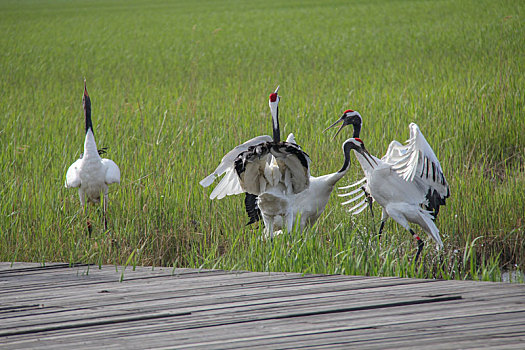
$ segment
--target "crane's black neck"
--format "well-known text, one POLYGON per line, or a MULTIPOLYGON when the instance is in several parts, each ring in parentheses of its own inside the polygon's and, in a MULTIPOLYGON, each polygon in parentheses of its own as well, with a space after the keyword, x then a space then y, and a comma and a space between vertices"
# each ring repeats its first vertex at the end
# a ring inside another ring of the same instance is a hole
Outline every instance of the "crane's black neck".
POLYGON ((85 116, 85 132, 87 133, 90 128, 94 134, 93 127, 91 117, 91 102, 89 96, 85 93, 83 99, 83 104, 85 116))
POLYGON ((280 133, 279 120, 278 115, 279 117, 279 110, 277 106, 275 117, 272 116, 273 135, 273 141, 276 142, 280 142, 280 133))
POLYGON ((350 143, 345 143, 343 146, 344 158, 344 162, 342 168, 337 172, 340 173, 345 173, 348 169, 350 165, 350 152, 352 149, 352 144, 350 143))
POLYGON ((354 127, 353 138, 359 138, 360 133, 361 129, 361 123, 354 123, 353 126, 354 127))

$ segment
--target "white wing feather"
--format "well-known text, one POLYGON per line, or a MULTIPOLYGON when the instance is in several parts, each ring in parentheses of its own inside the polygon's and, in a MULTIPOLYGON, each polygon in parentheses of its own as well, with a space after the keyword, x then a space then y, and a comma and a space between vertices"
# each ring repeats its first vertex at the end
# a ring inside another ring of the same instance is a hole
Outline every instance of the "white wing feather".
POLYGON ((272 137, 266 135, 262 135, 249 140, 240 145, 236 146, 234 149, 229 152, 222 158, 221 162, 213 172, 205 178, 199 182, 201 186, 206 187, 210 186, 214 182, 216 178, 220 176, 228 170, 228 169, 233 167, 234 161, 237 156, 248 149, 251 146, 259 144, 264 142, 268 142, 272 141, 272 137))
POLYGON ((341 187, 337 188, 341 190, 344 189, 348 189, 354 187, 355 187, 361 184, 367 180, 366 177, 363 177, 363 178, 356 182, 346 186, 341 187))
POLYGON ((107 184, 120 183, 120 172, 119 168, 114 161, 105 158, 101 160, 101 161, 106 170, 105 179, 105 183, 107 184))
POLYGON ((221 199, 228 195, 234 195, 239 194, 244 192, 240 185, 239 179, 236 172, 235 173, 235 168, 232 166, 226 170, 226 174, 218 184, 215 188, 210 195, 210 199, 221 199))
MULTIPOLYGON (((356 187, 355 189, 351 191, 346 193, 338 194, 339 197, 353 197, 350 199, 340 204, 343 205, 347 205, 354 202, 363 197, 366 193, 370 193, 370 189, 369 189, 366 176, 358 181, 350 185, 342 187, 339 187, 339 189, 350 189, 356 187), (357 186, 362 184, 363 185, 357 188, 357 186)), ((357 215, 363 211, 369 204, 366 198, 365 199, 347 211, 352 212, 353 215, 357 215)))
POLYGON ((73 163, 68 169, 66 175, 65 187, 67 188, 71 188, 78 187, 81 185, 81 180, 78 171, 80 166, 82 162, 82 159, 79 159, 73 163))
POLYGON ((398 141, 392 141, 388 149, 386 155, 381 159, 385 162, 391 165, 393 170, 406 181, 413 181, 417 174, 417 182, 436 190, 441 196, 446 196, 448 192, 448 185, 444 176, 440 163, 431 147, 428 143, 418 127, 414 122, 409 125, 410 131, 410 136, 405 145, 401 145, 398 141))
POLYGON ((290 143, 297 144, 293 133, 290 133, 287 138, 286 141, 286 142, 290 143))

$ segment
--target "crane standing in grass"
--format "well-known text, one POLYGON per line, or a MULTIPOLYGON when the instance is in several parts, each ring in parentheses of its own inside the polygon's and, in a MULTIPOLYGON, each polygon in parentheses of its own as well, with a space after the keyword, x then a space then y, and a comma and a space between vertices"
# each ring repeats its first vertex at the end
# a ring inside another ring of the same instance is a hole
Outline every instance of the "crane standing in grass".
POLYGON ((285 143, 280 141, 279 113, 278 105, 280 100, 277 88, 269 97, 269 102, 272 118, 273 137, 266 135, 256 137, 236 147, 225 155, 216 169, 199 183, 204 187, 208 187, 218 177, 225 173, 223 178, 211 193, 210 199, 220 199, 228 195, 246 193, 245 203, 247 212, 251 223, 258 221, 262 217, 265 224, 265 231, 269 236, 273 236, 274 229, 283 227, 283 217, 290 229, 293 222, 288 202, 279 197, 284 193, 291 194, 302 192, 308 185, 310 159, 295 142, 294 135, 290 133, 285 143))
MULTIPOLYGON (((386 155, 381 159, 371 156, 365 148, 363 141, 357 137, 348 140, 354 145, 351 146, 365 174, 366 178, 344 188, 356 187, 363 183, 362 187, 341 196, 357 195, 352 199, 342 204, 350 204, 365 195, 379 203, 383 207, 379 237, 389 216, 411 233, 418 243, 418 249, 415 259, 417 261, 424 245, 423 240, 411 229, 410 224, 417 224, 434 239, 438 247, 442 247, 443 245, 438 229, 434 222, 438 214, 440 205, 445 205, 446 198, 450 196, 449 186, 444 176, 440 163, 432 149, 415 123, 411 123, 409 127, 410 131, 410 137, 405 146, 395 140, 390 143, 386 155)), ((366 198, 348 210, 356 215, 368 205, 366 198)))
MULTIPOLYGON (((105 231, 107 229, 107 218, 106 218, 108 202, 108 185, 115 183, 120 183, 120 171, 118 167, 112 160, 100 157, 100 155, 105 153, 105 149, 98 150, 95 141, 91 116, 91 102, 87 90, 86 83, 84 80, 84 86, 83 105, 85 117, 85 132, 84 151, 80 158, 71 165, 67 171, 65 184, 65 188, 78 187, 78 191, 81 205, 85 213, 86 202, 99 203, 101 198, 101 192, 104 196, 103 202, 104 224, 105 231)), ((91 224, 88 218, 87 224, 89 233, 91 233, 91 224)))

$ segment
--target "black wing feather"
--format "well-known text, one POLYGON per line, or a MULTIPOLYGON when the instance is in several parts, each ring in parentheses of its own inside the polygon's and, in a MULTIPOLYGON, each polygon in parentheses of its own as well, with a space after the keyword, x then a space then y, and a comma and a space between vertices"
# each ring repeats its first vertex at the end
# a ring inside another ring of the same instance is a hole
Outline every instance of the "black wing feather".
POLYGON ((257 204, 257 196, 249 193, 245 193, 245 206, 246 212, 250 220, 249 221, 246 225, 250 225, 257 222, 261 219, 261 213, 259 208, 257 204))

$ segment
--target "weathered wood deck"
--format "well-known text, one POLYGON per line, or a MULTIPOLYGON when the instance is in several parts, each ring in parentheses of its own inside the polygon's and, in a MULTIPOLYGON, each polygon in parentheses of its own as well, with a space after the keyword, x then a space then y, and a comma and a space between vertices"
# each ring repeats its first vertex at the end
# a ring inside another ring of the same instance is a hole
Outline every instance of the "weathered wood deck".
POLYGON ((377 349, 406 348, 452 349, 483 348, 525 349, 525 285, 463 281, 448 281, 330 275, 305 275, 290 273, 264 273, 158 268, 127 268, 121 284, 122 267, 74 266, 52 264, 40 268, 38 264, 16 263, 0 263, 0 349, 83 349, 87 348, 110 349, 198 348, 243 349, 276 348, 283 349, 328 348, 377 349))

